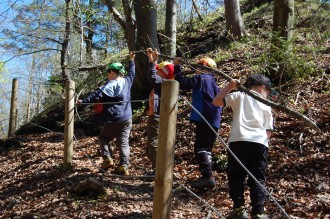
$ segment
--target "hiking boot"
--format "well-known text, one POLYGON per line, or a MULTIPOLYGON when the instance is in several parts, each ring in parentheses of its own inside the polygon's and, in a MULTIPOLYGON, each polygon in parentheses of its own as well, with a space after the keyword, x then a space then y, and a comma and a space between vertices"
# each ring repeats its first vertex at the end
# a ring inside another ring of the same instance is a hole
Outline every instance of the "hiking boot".
POLYGON ((213 188, 215 187, 215 180, 213 176, 209 177, 201 177, 195 181, 191 183, 191 187, 196 189, 213 188))
POLYGON ((265 214, 254 214, 256 215, 252 215, 252 219, 269 219, 269 217, 265 214))
POLYGON ((114 162, 112 158, 105 158, 102 163, 101 165, 101 169, 106 170, 107 170, 114 165, 114 162))
POLYGON ((119 175, 127 175, 129 174, 128 167, 129 166, 120 165, 118 166, 114 169, 113 173, 119 175))
POLYGON ((227 218, 228 219, 247 219, 249 218, 247 214, 247 212, 244 206, 242 206, 238 208, 234 208, 234 209, 227 218))

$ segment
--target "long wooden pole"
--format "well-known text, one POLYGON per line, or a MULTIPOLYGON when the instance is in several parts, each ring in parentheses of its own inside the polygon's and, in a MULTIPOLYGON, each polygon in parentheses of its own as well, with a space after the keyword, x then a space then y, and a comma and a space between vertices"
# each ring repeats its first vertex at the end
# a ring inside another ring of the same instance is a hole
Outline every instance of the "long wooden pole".
POLYGON ((174 80, 165 80, 162 85, 162 93, 160 109, 160 118, 159 131, 158 144, 156 165, 155 178, 154 194, 153 203, 153 212, 152 219, 170 219, 170 214, 172 194, 173 173, 174 161, 174 150, 176 129, 177 113, 178 103, 179 83, 174 80))
POLYGON ((64 156, 63 163, 64 161, 64 166, 70 166, 72 165, 73 149, 73 143, 74 123, 74 95, 75 85, 74 81, 67 80, 66 83, 65 104, 65 117, 64 138, 64 156))
POLYGON ((10 116, 9 123, 8 138, 13 137, 15 134, 16 129, 17 111, 17 97, 18 83, 18 79, 16 78, 14 78, 12 82, 12 92, 11 99, 10 116))
MULTIPOLYGON (((261 102, 275 109, 282 111, 303 122, 304 124, 313 129, 317 132, 321 133, 321 129, 318 127, 316 123, 312 121, 307 117, 289 108, 284 105, 276 103, 273 102, 259 97, 255 95, 247 89, 240 85, 239 90, 246 93, 261 102)), ((207 70, 208 72, 216 74, 229 81, 233 79, 232 78, 226 74, 216 69, 211 68, 203 65, 194 64, 187 61, 183 59, 182 62, 189 65, 193 67, 198 67, 207 70)), ((91 66, 87 67, 82 67, 78 69, 81 71, 93 69, 102 69, 106 66, 91 66)), ((159 57, 165 59, 169 60, 173 60, 175 58, 162 54, 158 54, 159 57)), ((135 51, 133 52, 140 53, 145 53, 145 51, 135 51)))
MULTIPOLYGON (((242 85, 240 85, 238 89, 239 90, 246 93, 247 94, 259 101, 273 108, 281 111, 284 112, 301 121, 306 125, 313 129, 317 132, 321 133, 321 129, 317 126, 317 124, 312 121, 307 117, 285 106, 281 104, 275 103, 269 100, 265 99, 262 98, 254 94, 242 85)), ((233 80, 230 76, 218 70, 207 66, 191 63, 188 62, 184 60, 181 61, 193 67, 198 67, 208 71, 208 72, 219 75, 220 76, 228 81, 233 80)), ((161 54, 157 55, 162 58, 169 59, 169 60, 174 58, 161 54)))

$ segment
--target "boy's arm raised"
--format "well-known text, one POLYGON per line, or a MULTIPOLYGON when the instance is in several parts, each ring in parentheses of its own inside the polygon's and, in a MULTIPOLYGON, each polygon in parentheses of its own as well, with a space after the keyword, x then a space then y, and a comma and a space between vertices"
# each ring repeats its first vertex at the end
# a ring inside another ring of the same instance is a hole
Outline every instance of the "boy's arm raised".
POLYGON ((218 106, 225 106, 224 99, 231 90, 237 89, 237 85, 240 83, 236 80, 231 80, 224 88, 220 90, 220 91, 212 101, 213 105, 218 106))

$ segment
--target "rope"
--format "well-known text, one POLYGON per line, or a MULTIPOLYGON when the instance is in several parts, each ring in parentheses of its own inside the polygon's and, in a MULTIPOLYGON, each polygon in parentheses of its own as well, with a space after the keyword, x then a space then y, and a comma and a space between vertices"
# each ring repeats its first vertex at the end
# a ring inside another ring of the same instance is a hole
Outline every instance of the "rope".
MULTIPOLYGON (((102 172, 105 173, 109 173, 109 174, 111 177, 126 178, 128 179, 133 178, 133 179, 140 178, 154 178, 154 176, 150 175, 149 177, 148 175, 142 176, 127 176, 115 174, 112 174, 106 171, 102 169, 99 169, 91 157, 86 153, 83 154, 89 159, 89 160, 92 164, 92 165, 98 169, 102 172)), ((63 135, 65 135, 61 132, 56 132, 51 130, 47 128, 36 124, 31 122, 28 122, 31 124, 46 130, 51 132, 63 135)), ((75 145, 78 141, 75 135, 73 135, 75 145)))
MULTIPOLYGON (((108 176, 113 177, 115 177, 125 179, 141 179, 154 178, 155 176, 150 175, 149 177, 148 175, 142 176, 126 176, 114 174, 109 173, 106 171, 102 169, 99 169, 93 159, 85 152, 84 154, 91 163, 92 165, 98 169, 103 173, 108 173, 108 175, 108 176)), ((190 193, 202 202, 208 207, 212 210, 218 215, 222 218, 224 218, 218 211, 204 200, 182 184, 178 183, 181 186, 175 190, 177 190, 181 187, 188 191, 190 193)), ((55 132, 47 128, 36 124, 31 122, 28 122, 38 127, 42 128, 51 132, 58 133, 64 135, 63 133, 59 132, 55 132)), ((73 135, 74 141, 74 143, 75 145, 78 141, 75 135, 73 135)))
POLYGON ((181 189, 179 188, 183 188, 195 197, 202 202, 208 207, 212 210, 219 216, 224 219, 226 218, 212 206, 209 204, 204 200, 188 188, 184 185, 180 183, 177 184, 181 185, 175 190, 181 189))
POLYGON ((150 99, 136 100, 123 101, 113 102, 99 102, 93 103, 95 102, 89 103, 80 103, 83 105, 99 104, 103 105, 106 104, 115 104, 124 103, 133 102, 131 103, 136 102, 144 102, 148 101, 152 99, 157 100, 161 100, 161 98, 148 98, 150 99))
MULTIPOLYGON (((280 209, 286 217, 287 218, 291 219, 290 217, 285 211, 271 194, 250 172, 241 162, 229 148, 229 147, 223 139, 219 136, 217 132, 214 131, 212 127, 208 122, 201 114, 197 109, 193 107, 187 99, 179 95, 179 99, 183 99, 193 110, 199 114, 199 115, 203 120, 210 128, 216 135, 218 140, 226 147, 229 152, 242 167, 254 181, 258 183, 258 184, 269 196, 280 209)), ((216 209, 211 206, 185 186, 181 184, 179 184, 181 187, 185 189, 194 196, 200 200, 214 211, 220 216, 223 218, 223 217, 216 209)), ((112 177, 127 178, 151 178, 154 176, 125 176, 114 174, 113 174, 108 175, 112 177)), ((150 99, 145 100, 121 101, 119 102, 112 102, 112 104, 116 103, 146 101, 150 99)), ((53 133, 53 131, 44 127, 43 127, 31 122, 28 122, 34 125, 49 131, 53 133)), ((93 165, 96 165, 89 156, 85 152, 85 156, 90 160, 93 165)), ((78 142, 77 138, 73 135, 75 142, 78 142)), ((99 170, 105 173, 109 173, 107 172, 102 169, 99 170)), ((108 103, 102 103, 105 104, 110 104, 108 103)))
POLYGON ((226 147, 229 152, 241 166, 254 181, 264 190, 279 208, 285 216, 286 218, 291 219, 291 218, 271 194, 252 174, 241 162, 231 150, 230 150, 228 145, 227 144, 218 134, 212 127, 208 122, 197 109, 193 107, 187 99, 181 96, 179 97, 184 100, 194 111, 198 113, 198 114, 203 120, 210 128, 216 135, 218 140, 226 147))

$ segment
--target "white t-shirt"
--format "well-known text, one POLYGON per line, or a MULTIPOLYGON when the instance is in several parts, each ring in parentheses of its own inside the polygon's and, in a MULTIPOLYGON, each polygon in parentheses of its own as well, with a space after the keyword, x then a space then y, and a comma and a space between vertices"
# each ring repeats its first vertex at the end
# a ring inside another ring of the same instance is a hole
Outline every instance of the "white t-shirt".
MULTIPOLYGON (((244 141, 259 143, 264 145, 268 148, 268 139, 267 135, 266 130, 273 130, 273 118, 271 108, 243 92, 238 92, 231 93, 225 97, 225 101, 226 105, 231 107, 233 111, 233 118, 231 131, 229 139, 229 142, 244 141)), ((249 91, 261 97, 261 95, 255 91, 251 90, 249 91)))

